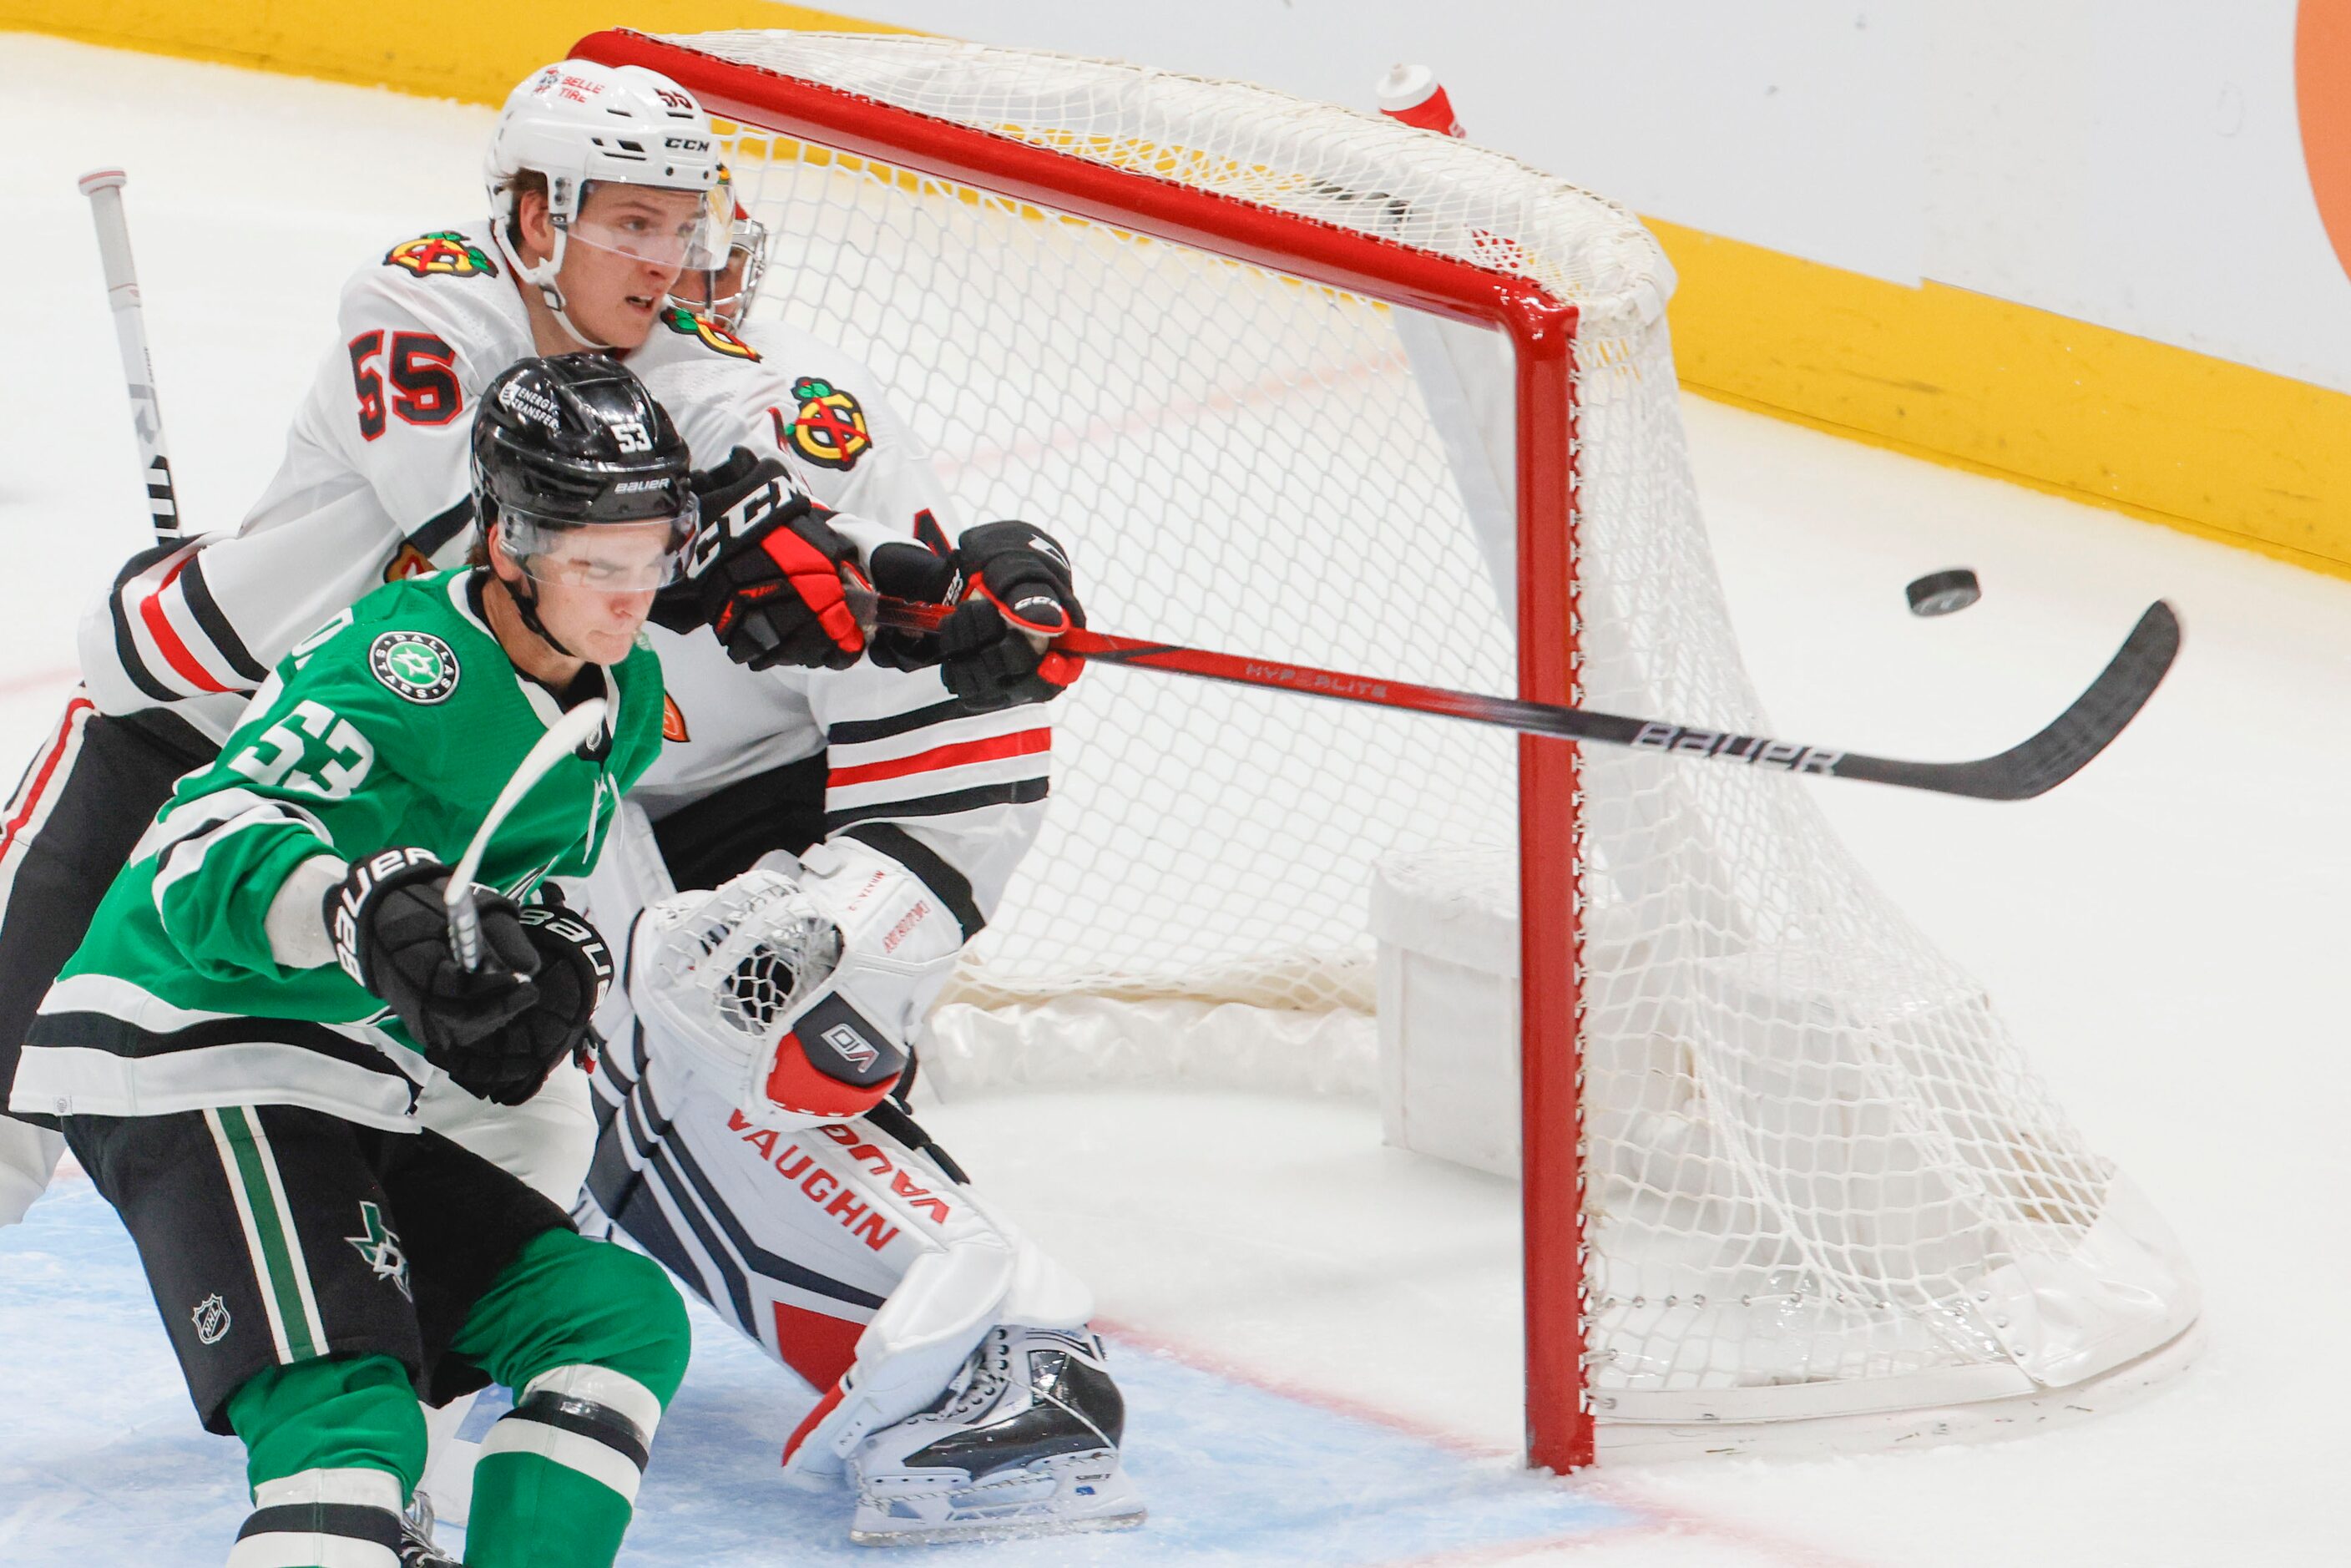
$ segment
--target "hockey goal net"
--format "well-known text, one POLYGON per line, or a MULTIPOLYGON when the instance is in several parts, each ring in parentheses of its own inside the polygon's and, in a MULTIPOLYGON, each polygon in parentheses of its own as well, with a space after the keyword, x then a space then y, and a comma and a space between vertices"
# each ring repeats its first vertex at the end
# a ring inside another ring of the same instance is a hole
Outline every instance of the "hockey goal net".
MULTIPOLYGON (((1134 1060, 1369 1016, 1375 997, 1365 906, 1374 865, 1417 867, 1435 895, 1510 906, 1520 959, 1531 1458, 1563 1469, 1621 1439, 2019 1399, 2126 1371, 2180 1339, 2196 1314, 2195 1285, 2159 1223, 2050 1102, 1982 996, 1876 891, 1792 779, 1151 675, 1096 671, 1059 705, 1050 825, 961 982, 1024 1073, 1058 1040, 1134 1060)), ((1732 636, 1686 462, 1665 313, 1673 277, 1656 244, 1625 210, 1485 149, 1260 89, 1093 61, 914 38, 740 31, 663 39, 614 31, 575 52, 665 71, 728 122, 736 178, 774 240, 761 307, 862 356, 935 452, 965 522, 1026 517, 1071 544, 1092 619, 1105 630, 1336 668, 1768 734, 1732 636)))

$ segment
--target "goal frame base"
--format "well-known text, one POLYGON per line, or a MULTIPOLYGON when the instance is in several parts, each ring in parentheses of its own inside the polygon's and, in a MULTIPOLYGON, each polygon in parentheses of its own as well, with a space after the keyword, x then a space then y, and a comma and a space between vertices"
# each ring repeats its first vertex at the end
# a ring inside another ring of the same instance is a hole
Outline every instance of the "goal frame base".
POLYGON ((1774 1417, 1740 1421, 1680 1422, 1612 1419, 1604 1415, 1594 1422, 1595 1461, 1610 1468, 1741 1458, 1792 1461, 1999 1441, 2038 1434, 2102 1416, 2166 1388, 2190 1370, 2208 1346, 2205 1327, 2199 1318, 2169 1341, 2140 1357, 2083 1383, 2000 1398, 1819 1417, 1774 1417))

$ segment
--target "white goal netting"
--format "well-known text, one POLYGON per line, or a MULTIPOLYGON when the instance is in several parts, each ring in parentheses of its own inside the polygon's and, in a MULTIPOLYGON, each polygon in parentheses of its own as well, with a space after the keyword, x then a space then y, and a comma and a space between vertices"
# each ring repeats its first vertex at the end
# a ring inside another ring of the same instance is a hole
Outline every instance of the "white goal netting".
MULTIPOLYGON (((1557 894, 1581 900, 1590 1391, 1603 1420, 1687 1422, 1828 1416, 2028 1393, 2105 1374, 2176 1339, 2196 1314, 2194 1283, 2158 1223, 2051 1102, 1984 999, 1871 885, 1793 779, 1588 747, 1579 855, 1557 894)), ((743 123, 731 162, 775 245, 760 307, 862 356, 935 453, 961 515, 1034 519, 1071 545, 1091 620, 1104 630, 1502 695, 1514 691, 1512 393, 1504 337, 1022 199, 743 123)), ((1691 486, 1663 308, 1673 277, 1655 243, 1622 208, 1483 149, 1249 86, 927 39, 739 32, 673 41, 1151 182, 1173 182, 1520 277, 1579 308, 1575 416, 1538 455, 1575 473, 1579 695, 1586 706, 1769 734, 1735 645, 1691 486)), ((1113 1060, 1143 1061, 1206 1009, 1286 1040, 1374 1006, 1366 899, 1374 864, 1404 852, 1457 870, 1471 897, 1516 899, 1515 744, 1504 732, 1134 672, 1093 671, 1059 705, 1050 823, 963 980, 967 1002, 1073 1000, 1080 1035, 1113 1060)))

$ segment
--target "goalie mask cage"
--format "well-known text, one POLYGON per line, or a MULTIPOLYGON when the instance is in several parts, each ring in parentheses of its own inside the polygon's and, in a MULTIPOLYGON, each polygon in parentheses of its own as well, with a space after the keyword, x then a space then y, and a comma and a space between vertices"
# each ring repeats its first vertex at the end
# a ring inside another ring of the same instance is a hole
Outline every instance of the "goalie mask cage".
MULTIPOLYGON (((1518 907, 1529 1458, 1563 1470, 1603 1454, 1739 1449, 1772 1427, 1884 1442, 1986 1417, 2020 1424, 2185 1357, 2197 1288, 2158 1218, 2078 1135, 2016 1052, 1984 996, 1876 893, 1794 779, 1156 676, 1095 671, 1057 706, 1053 810, 963 981, 963 995, 1116 1056, 1160 1050, 1154 1030, 1270 1029, 1374 1005, 1366 904, 1373 866, 1416 868, 1433 900, 1482 896, 1518 907)), ((1664 314, 1672 275, 1656 244, 1624 209, 1474 145, 1250 86, 928 38, 743 31, 662 39, 619 30, 585 38, 574 53, 669 74, 725 121, 737 183, 773 240, 760 307, 863 359, 941 463, 959 518, 1029 517, 1071 545, 1091 616, 1105 629, 1332 667, 1769 734, 1737 650, 1693 494, 1664 314)), ((801 383, 792 392, 820 455, 861 439, 856 390, 801 383)))

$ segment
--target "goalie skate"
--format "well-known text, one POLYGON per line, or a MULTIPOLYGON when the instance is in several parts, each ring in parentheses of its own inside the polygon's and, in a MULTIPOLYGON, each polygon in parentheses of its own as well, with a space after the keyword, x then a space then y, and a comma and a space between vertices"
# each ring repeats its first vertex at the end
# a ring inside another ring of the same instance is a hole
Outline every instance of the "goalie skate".
POLYGON ((892 1545, 1133 1528, 1144 1522, 1145 1507, 1122 1469, 1118 1446, 1123 1427, 1123 1403, 1105 1367, 1102 1342, 1093 1333, 1000 1326, 992 1331, 933 1406, 873 1434, 857 1446, 848 1463, 858 1500, 850 1537, 862 1545, 892 1545))

